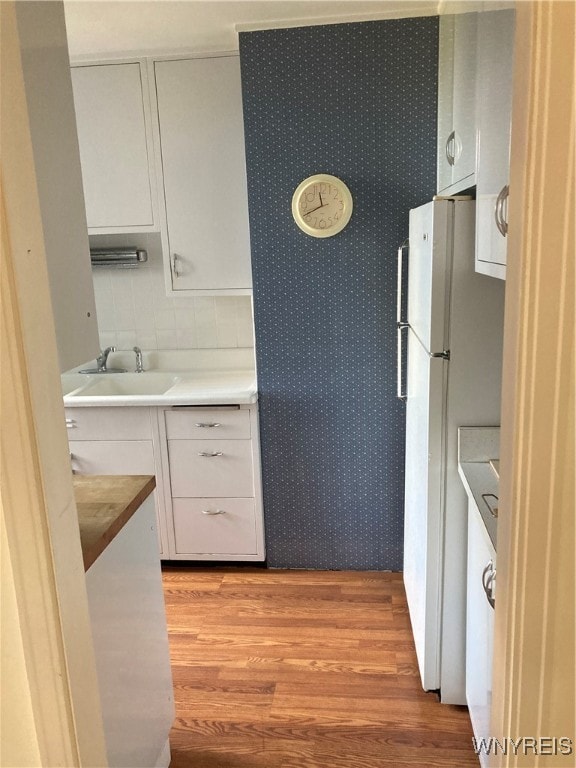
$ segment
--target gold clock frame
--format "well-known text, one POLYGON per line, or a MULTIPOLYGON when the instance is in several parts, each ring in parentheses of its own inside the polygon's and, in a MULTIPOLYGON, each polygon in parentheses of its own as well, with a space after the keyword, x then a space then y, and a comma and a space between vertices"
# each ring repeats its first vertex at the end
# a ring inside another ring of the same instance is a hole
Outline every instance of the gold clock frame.
POLYGON ((310 236, 318 238, 328 238, 340 233, 348 224, 352 215, 353 207, 353 200, 351 192, 345 183, 339 178, 335 176, 327 174, 313 174, 302 181, 297 187, 293 194, 292 201, 292 214, 295 222, 302 231, 310 236), (337 187, 341 193, 344 206, 341 218, 334 225, 327 229, 320 229, 312 227, 305 221, 304 216, 300 210, 299 203, 303 192, 310 186, 317 183, 327 183, 337 187))

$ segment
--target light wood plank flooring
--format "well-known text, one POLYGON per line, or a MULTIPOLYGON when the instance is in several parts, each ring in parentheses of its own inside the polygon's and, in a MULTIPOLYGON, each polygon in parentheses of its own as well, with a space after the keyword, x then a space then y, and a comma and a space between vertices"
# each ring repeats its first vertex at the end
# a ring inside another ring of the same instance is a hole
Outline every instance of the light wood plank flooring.
POLYGON ((442 768, 479 767, 471 744, 472 731, 466 707, 441 706, 434 694, 426 694, 421 689, 401 574, 375 572, 289 571, 237 568, 224 569, 167 567, 163 573, 176 703, 176 721, 171 733, 172 768, 442 768))

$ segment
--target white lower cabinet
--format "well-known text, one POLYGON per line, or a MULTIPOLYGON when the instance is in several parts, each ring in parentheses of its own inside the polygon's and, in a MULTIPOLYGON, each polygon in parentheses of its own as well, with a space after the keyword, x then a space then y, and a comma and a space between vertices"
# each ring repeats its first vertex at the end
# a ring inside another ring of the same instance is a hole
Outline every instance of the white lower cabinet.
POLYGON ((155 502, 162 559, 203 560, 264 560, 265 556, 257 405, 210 407, 79 407, 65 409, 73 471, 83 474, 152 474, 156 476, 155 502))
POLYGON ((143 407, 117 408, 84 407, 80 408, 66 408, 66 422, 68 433, 72 471, 79 474, 140 475, 156 475, 157 487, 153 494, 156 510, 160 556, 166 557, 167 546, 163 500, 158 479, 161 469, 160 454, 157 447, 156 409, 143 407))
POLYGON ((101 474, 151 475, 156 474, 152 441, 132 441, 86 440, 86 441, 69 441, 72 466, 75 472, 88 475, 101 474))
POLYGON ((223 407, 217 408, 190 407, 165 410, 166 453, 165 466, 170 478, 164 487, 166 509, 171 511, 171 524, 169 528, 170 551, 175 559, 229 560, 264 560, 264 539, 257 412, 256 406, 223 407))
MULTIPOLYGON (((493 653, 495 580, 496 572, 496 554, 476 505, 473 501, 469 500, 468 515, 467 613, 466 624, 466 698, 476 741, 490 736, 490 716, 492 696, 492 669, 493 653)), ((484 754, 479 756, 481 765, 488 766, 488 756, 484 754)))

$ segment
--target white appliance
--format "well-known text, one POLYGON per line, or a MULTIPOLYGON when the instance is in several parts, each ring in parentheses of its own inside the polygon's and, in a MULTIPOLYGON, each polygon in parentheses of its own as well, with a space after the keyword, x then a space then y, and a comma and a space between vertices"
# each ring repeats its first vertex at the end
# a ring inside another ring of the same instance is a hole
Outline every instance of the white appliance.
POLYGON ((474 242, 475 202, 468 200, 440 199, 410 211, 409 241, 399 249, 398 303, 399 373, 399 397, 406 401, 404 580, 423 689, 440 691, 441 702, 465 705, 465 636, 466 602, 467 499, 457 471, 457 431, 459 426, 492 426, 500 424, 500 396, 504 295, 504 282, 474 272, 474 242), (407 353, 401 346, 407 340, 407 353), (402 363, 407 360, 406 373, 402 363))

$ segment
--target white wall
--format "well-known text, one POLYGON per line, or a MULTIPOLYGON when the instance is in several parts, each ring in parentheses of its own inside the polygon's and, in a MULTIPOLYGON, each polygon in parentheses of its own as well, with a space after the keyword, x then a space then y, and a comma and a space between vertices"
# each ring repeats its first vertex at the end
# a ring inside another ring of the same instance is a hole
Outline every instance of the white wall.
MULTIPOLYGON (((90 276, 89 249, 77 134, 63 6, 62 2, 17 2, 15 6, 25 87, 37 185, 44 235, 44 245, 49 277, 60 368, 66 370, 81 363, 97 352, 98 341, 94 307, 94 296, 90 276)), ((32 250, 29 242, 19 257, 33 262, 44 257, 32 250)), ((23 217, 29 215, 22 201, 20 206, 23 217)), ((7 99, 14 87, 10 82, 7 99)))
POLYGON ((94 286, 101 348, 114 345, 119 349, 131 349, 135 344, 145 350, 160 349, 231 348, 254 346, 251 296, 212 296, 172 298, 166 296, 159 235, 153 235, 92 237, 91 246, 134 245, 146 248, 149 261, 134 269, 93 268, 94 286))

